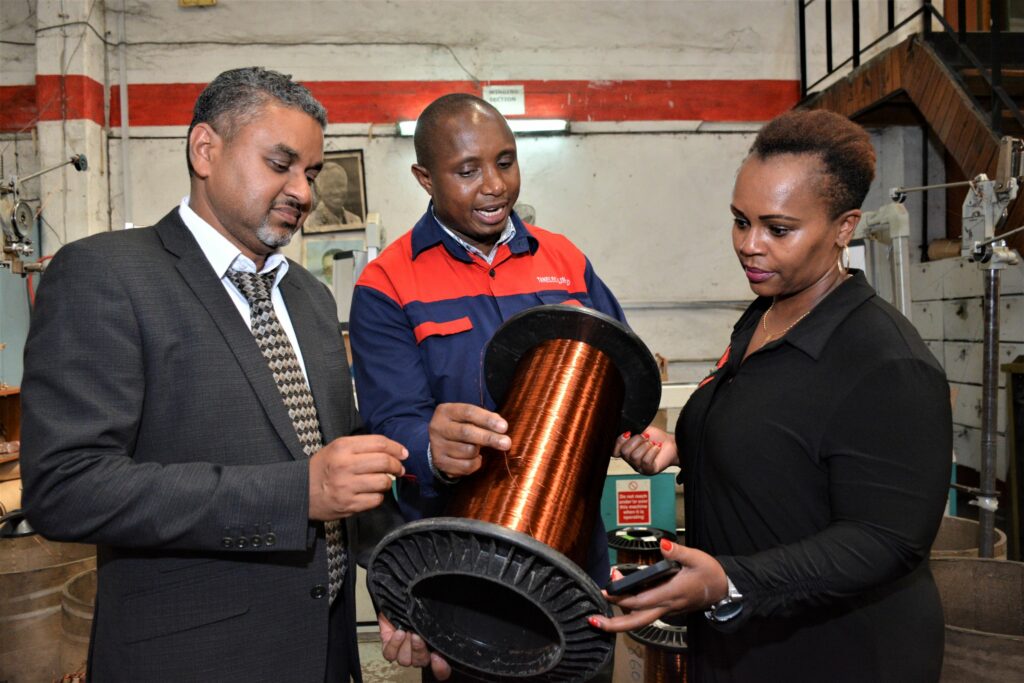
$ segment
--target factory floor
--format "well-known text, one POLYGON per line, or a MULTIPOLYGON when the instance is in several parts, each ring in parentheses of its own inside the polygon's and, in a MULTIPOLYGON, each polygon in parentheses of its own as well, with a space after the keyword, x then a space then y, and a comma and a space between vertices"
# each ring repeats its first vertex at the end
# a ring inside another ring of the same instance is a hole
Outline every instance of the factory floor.
POLYGON ((386 661, 381 654, 381 646, 378 631, 364 631, 360 628, 359 637, 359 651, 364 683, 420 683, 421 677, 419 669, 403 667, 386 661))

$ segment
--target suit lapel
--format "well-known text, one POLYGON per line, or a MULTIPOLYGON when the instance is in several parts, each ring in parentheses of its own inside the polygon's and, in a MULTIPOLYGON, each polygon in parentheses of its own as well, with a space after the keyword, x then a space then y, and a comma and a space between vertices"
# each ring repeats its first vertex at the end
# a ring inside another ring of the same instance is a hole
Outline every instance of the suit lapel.
POLYGON ((270 369, 255 340, 198 244, 175 210, 157 224, 156 229, 166 249, 179 257, 177 268, 185 282, 208 312, 236 358, 273 426, 294 458, 302 460, 306 457, 270 369))
POLYGON ((318 317, 311 301, 310 294, 290 270, 280 284, 280 290, 285 302, 301 351, 307 379, 313 396, 325 444, 332 435, 340 434, 336 422, 337 412, 330 403, 327 384, 331 379, 327 370, 324 348, 316 332, 318 325, 318 317))

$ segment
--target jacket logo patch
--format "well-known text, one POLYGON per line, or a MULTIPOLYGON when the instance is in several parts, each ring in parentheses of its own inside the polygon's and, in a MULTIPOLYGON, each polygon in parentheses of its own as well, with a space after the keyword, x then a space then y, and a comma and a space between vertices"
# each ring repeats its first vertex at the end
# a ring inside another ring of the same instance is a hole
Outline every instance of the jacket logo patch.
POLYGON ((570 279, 564 276, 538 276, 537 281, 542 284, 554 284, 569 287, 571 283, 570 279))

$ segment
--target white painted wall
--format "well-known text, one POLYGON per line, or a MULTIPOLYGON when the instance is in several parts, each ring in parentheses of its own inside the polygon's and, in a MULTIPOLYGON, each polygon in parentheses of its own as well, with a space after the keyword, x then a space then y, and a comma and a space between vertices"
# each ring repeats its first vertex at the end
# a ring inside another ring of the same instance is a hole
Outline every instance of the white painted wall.
MULTIPOLYGON (((284 13, 280 2, 222 0, 211 10, 183 10, 171 2, 127 1, 128 81, 154 83, 203 82, 229 67, 259 62, 306 80, 529 79, 796 79, 797 67, 795 14, 789 0, 720 1, 511 1, 291 2, 284 13)), ((630 320, 651 348, 672 359, 697 361, 675 365, 683 378, 699 378, 724 348, 738 307, 692 308, 694 302, 746 300, 751 296, 728 244, 728 204, 734 172, 752 139, 755 125, 643 124, 626 123, 591 126, 592 133, 520 140, 524 200, 537 207, 539 225, 569 234, 590 257, 599 273, 625 303, 630 320)), ((411 140, 352 124, 329 127, 327 150, 362 149, 365 155, 368 209, 380 212, 392 240, 411 226, 424 210, 427 198, 408 172, 414 157, 411 140)), ((183 128, 133 128, 129 145, 134 223, 144 225, 156 221, 187 192, 183 128)), ((112 226, 121 226, 121 132, 114 128, 109 145, 112 226)), ((109 2, 107 23, 116 28, 120 3, 109 2)), ((301 238, 285 250, 293 258, 302 259, 301 238)), ((117 59, 110 58, 110 83, 119 82, 117 59)))
MULTIPOLYGON (((127 37, 130 45, 129 78, 131 82, 192 82, 209 80, 226 67, 254 64, 276 65, 303 80, 404 80, 463 79, 471 75, 480 79, 793 78, 797 72, 795 8, 791 0, 387 0, 221 0, 210 9, 183 9, 165 0, 127 0, 127 37)), ((108 25, 116 26, 121 0, 107 0, 108 25)), ((116 64, 112 64, 112 81, 117 82, 116 64)))
MULTIPOLYGON (((221 0, 211 9, 185 9, 168 0, 72 0, 75 18, 86 18, 108 42, 103 55, 96 57, 97 38, 90 31, 80 43, 87 69, 101 63, 106 88, 118 85, 122 8, 129 83, 202 83, 228 68, 257 63, 286 72, 303 81, 458 80, 797 79, 798 67, 795 9, 791 0, 362 0, 221 0)), ((521 139, 522 199, 537 206, 539 225, 567 233, 588 253, 598 272, 623 301, 633 325, 652 349, 674 360, 673 377, 697 380, 721 353, 741 303, 752 296, 730 250, 728 205, 734 173, 758 126, 687 121, 626 123, 580 124, 572 136, 521 139)), ((411 226, 426 206, 426 197, 411 178, 412 143, 381 128, 349 123, 328 128, 327 150, 362 149, 365 155, 368 208, 380 212, 392 240, 411 226)), ((187 193, 183 127, 131 127, 128 148, 133 223, 144 225, 157 221, 187 193)), ((63 199, 43 210, 58 230, 43 237, 47 254, 79 231, 123 226, 123 130, 110 128, 95 162, 109 195, 106 218, 87 212, 63 213, 63 199)), ((45 49, 3 47, 0 83, 32 83, 37 69, 57 74, 79 48, 76 40, 45 49)), ((3 2, 0 38, 33 43, 38 28, 58 22, 54 15, 63 5, 53 0, 30 0, 24 3, 3 2), (37 22, 32 8, 38 4, 43 18, 37 22)), ((301 238, 286 249, 289 256, 302 260, 301 238)), ((48 29, 39 35, 55 37, 62 30, 48 29)))

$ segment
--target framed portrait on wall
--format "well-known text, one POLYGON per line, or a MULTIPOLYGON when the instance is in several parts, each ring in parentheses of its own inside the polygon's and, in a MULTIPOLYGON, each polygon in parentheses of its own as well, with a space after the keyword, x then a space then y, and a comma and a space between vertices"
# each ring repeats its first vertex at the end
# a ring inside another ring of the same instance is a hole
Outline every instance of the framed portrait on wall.
POLYGON ((325 153, 324 164, 314 183, 314 207, 303 226, 303 233, 308 234, 327 233, 348 230, 359 230, 365 228, 366 210, 366 199, 363 154, 360 149, 325 153))

